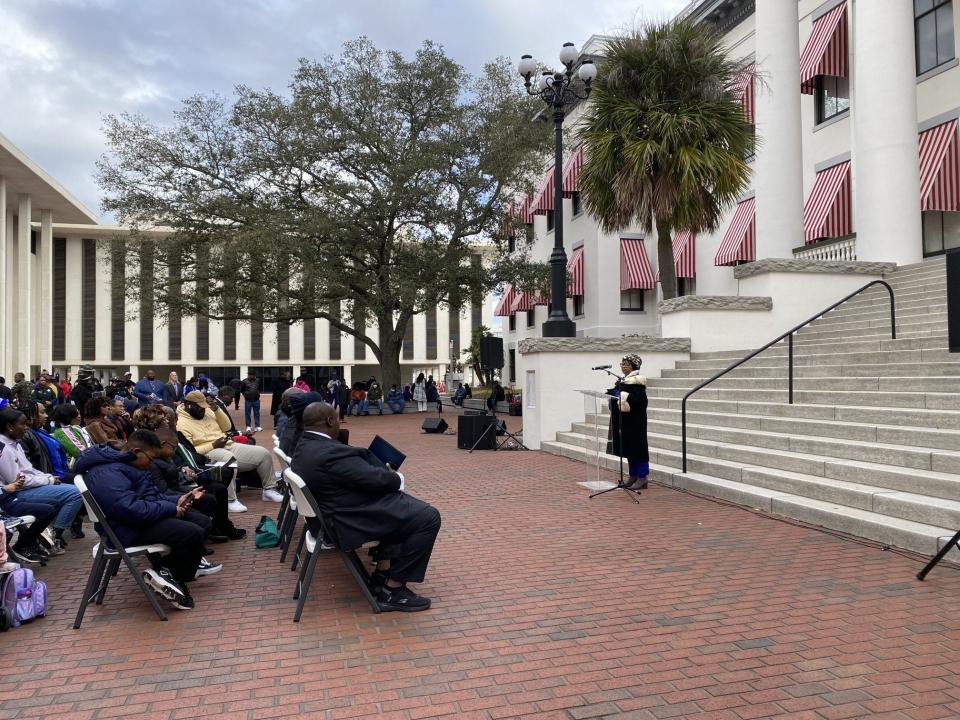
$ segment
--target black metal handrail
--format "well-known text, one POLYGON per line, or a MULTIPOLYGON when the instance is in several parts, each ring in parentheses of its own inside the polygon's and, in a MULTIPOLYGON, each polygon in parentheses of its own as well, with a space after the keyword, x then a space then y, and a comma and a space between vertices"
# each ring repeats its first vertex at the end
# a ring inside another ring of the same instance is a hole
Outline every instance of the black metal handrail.
POLYGON ((867 284, 800 324, 711 377, 686 393, 682 399, 681 410, 682 436, 682 472, 687 473, 687 401, 690 396, 758 355, 784 339, 788 339, 788 404, 793 404, 794 388, 794 348, 793 337, 796 332, 874 285, 882 285, 887 289, 890 299, 891 333, 892 340, 896 338, 895 301, 893 288, 884 280, 874 280, 867 284))

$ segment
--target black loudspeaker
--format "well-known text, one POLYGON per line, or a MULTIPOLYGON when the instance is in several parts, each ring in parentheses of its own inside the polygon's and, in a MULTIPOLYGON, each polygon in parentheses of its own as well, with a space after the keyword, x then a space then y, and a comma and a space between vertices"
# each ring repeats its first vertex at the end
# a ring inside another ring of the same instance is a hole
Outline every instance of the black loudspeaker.
POLYGON ((504 366, 504 357, 503 342, 502 338, 490 335, 480 338, 480 364, 483 369, 502 369, 504 366))
POLYGON ((422 430, 427 433, 443 433, 447 430, 448 426, 447 422, 442 418, 438 417, 434 418, 432 417, 424 420, 422 426, 422 430))
POLYGON ((487 415, 479 415, 467 416, 463 415, 458 418, 457 448, 469 450, 474 447, 478 440, 483 436, 483 440, 476 449, 494 449, 496 445, 496 432, 492 430, 483 435, 484 431, 496 421, 494 417, 487 415))
POLYGON ((948 252, 946 256, 946 272, 949 349, 951 353, 960 353, 960 249, 955 249, 948 252))

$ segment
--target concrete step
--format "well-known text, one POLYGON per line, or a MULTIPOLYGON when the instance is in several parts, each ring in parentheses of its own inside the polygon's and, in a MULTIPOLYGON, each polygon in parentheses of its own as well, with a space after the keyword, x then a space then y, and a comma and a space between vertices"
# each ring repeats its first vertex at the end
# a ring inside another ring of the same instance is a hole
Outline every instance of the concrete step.
MULTIPOLYGON (((845 366, 857 366, 883 364, 889 367, 925 363, 951 363, 960 369, 960 355, 952 354, 947 349, 929 349, 865 352, 830 352, 812 353, 810 348, 805 348, 806 352, 800 354, 795 347, 794 368, 802 367, 832 365, 845 366)), ((675 364, 677 369, 700 369, 718 372, 727 368, 734 363, 731 359, 684 360, 675 364)), ((786 367, 787 356, 763 353, 748 361, 745 366, 758 368, 767 367, 786 367)), ((908 375, 912 373, 904 372, 897 375, 908 375)))
MULTIPOLYGON (((794 377, 794 390, 889 391, 906 391, 960 393, 960 371, 957 376, 947 377, 828 377, 818 378, 794 377)), ((786 372, 782 377, 770 378, 751 378, 735 376, 731 373, 713 382, 708 388, 725 389, 760 389, 785 391, 787 387, 786 372)), ((648 388, 681 388, 687 391, 708 378, 707 374, 695 378, 687 377, 665 377, 648 379, 648 388)))
MULTIPOLYGON (((794 378, 831 377, 945 377, 950 377, 958 375, 958 362, 928 362, 923 363, 881 364, 815 365, 794 365, 794 378)), ((787 377, 786 361, 781 361, 778 367, 776 364, 758 366, 751 362, 730 371, 728 376, 737 377, 787 377)), ((686 377, 706 379, 728 366, 716 367, 665 369, 661 374, 665 377, 686 377)))
MULTIPOLYGON (((795 349, 810 346, 814 348, 824 347, 828 349, 838 344, 850 342, 875 342, 888 341, 892 339, 889 329, 883 330, 878 328, 854 335, 846 332, 828 331, 821 333, 802 331, 794 336, 795 349)), ((944 347, 947 347, 948 338, 946 326, 941 327, 933 326, 926 329, 898 331, 896 340, 932 339, 942 342, 944 347)))
MULTIPOLYGON (((842 321, 853 319, 885 319, 890 317, 889 306, 874 305, 866 308, 849 308, 843 305, 821 317, 821 321, 825 322, 842 321)), ((947 309, 945 298, 941 302, 931 303, 920 303, 906 307, 897 306, 896 311, 897 318, 907 321, 911 318, 935 314, 946 313, 947 309)))
MULTIPOLYGON (((736 480, 698 471, 701 458, 688 456, 688 474, 675 471, 677 456, 658 452, 655 457, 651 453, 651 477, 653 481, 800 520, 823 527, 865 537, 897 547, 929 555, 934 554, 955 532, 953 525, 940 526, 903 519, 886 514, 843 505, 755 485, 743 481, 742 473, 736 480)), ((596 461, 596 456, 585 448, 559 440, 542 444, 544 451, 589 463, 596 461)), ((601 462, 606 469, 615 469, 619 458, 601 454, 601 462)))
MULTIPOLYGON (((944 302, 946 286, 944 282, 941 286, 932 286, 924 288, 917 287, 899 291, 895 290, 895 305, 898 310, 902 307, 909 307, 914 304, 935 303, 940 303, 944 302)), ((889 297, 885 289, 878 291, 869 291, 844 303, 841 308, 889 308, 889 297)))
MULTIPOLYGON (((831 341, 801 341, 795 338, 794 345, 794 356, 826 354, 836 354, 874 352, 897 352, 911 350, 940 350, 948 353, 948 338, 946 334, 934 336, 890 339, 889 335, 881 339, 844 339, 838 338, 831 341)), ((690 353, 690 360, 725 360, 729 362, 742 358, 747 354, 741 350, 690 353)), ((788 342, 784 340, 764 351, 759 357, 786 357, 790 354, 788 342)), ((960 356, 954 355, 956 359, 960 362, 960 356)))
MULTIPOLYGON (((843 337, 853 339, 873 335, 882 335, 887 339, 891 339, 889 322, 865 321, 859 321, 848 326, 835 328, 821 326, 815 323, 802 328, 796 335, 797 339, 811 339, 843 337)), ((946 320, 934 319, 933 320, 906 324, 898 321, 897 328, 897 337, 909 337, 914 335, 946 333, 947 327, 946 320)))
MULTIPOLYGON (((882 328, 890 330, 889 314, 875 318, 831 319, 827 317, 816 320, 806 327, 816 331, 826 330, 844 330, 853 331, 868 328, 882 328)), ((941 325, 946 326, 947 317, 946 312, 926 315, 922 314, 906 317, 898 315, 896 325, 898 332, 923 328, 928 326, 941 325)))
MULTIPOLYGON (((934 410, 960 410, 960 393, 876 391, 808 390, 794 388, 794 403, 821 405, 850 405, 864 407, 922 408, 934 410)), ((710 386, 697 392, 697 396, 709 400, 728 400, 740 402, 787 402, 788 397, 785 385, 782 390, 764 389, 716 389, 710 386)), ((648 398, 682 398, 688 390, 682 388, 660 387, 652 387, 647 390, 648 398)))

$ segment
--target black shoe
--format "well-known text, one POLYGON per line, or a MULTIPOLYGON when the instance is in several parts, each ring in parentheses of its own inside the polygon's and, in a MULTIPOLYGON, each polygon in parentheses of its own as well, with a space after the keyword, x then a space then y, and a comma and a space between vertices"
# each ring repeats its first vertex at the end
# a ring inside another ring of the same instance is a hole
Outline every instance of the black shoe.
POLYGON ((231 540, 238 540, 244 538, 248 532, 244 529, 235 527, 226 533, 227 537, 231 540))
POLYGON ((169 569, 161 566, 155 569, 152 568, 144 571, 143 578, 146 584, 159 594, 170 601, 177 609, 192 609, 194 605, 193 600, 186 586, 175 579, 169 569))
POLYGON ((398 611, 405 612, 415 612, 427 610, 431 605, 431 599, 416 594, 404 585, 397 588, 383 587, 378 594, 377 601, 382 612, 398 611))
POLYGON ((378 596, 385 585, 387 580, 389 579, 387 573, 378 570, 372 573, 369 582, 369 587, 373 596, 378 596))
POLYGON ((204 547, 203 555, 213 555, 216 551, 211 548, 207 547, 204 547))
POLYGON ((220 544, 225 543, 229 541, 229 536, 225 534, 215 533, 211 533, 208 538, 208 542, 215 544, 220 544))
POLYGON ((73 525, 71 528, 71 537, 74 539, 81 539, 85 537, 85 534, 82 529, 82 523, 73 525))
POLYGON ((45 564, 45 560, 40 553, 38 548, 27 546, 14 546, 9 549, 9 553, 14 561, 20 564, 45 564))

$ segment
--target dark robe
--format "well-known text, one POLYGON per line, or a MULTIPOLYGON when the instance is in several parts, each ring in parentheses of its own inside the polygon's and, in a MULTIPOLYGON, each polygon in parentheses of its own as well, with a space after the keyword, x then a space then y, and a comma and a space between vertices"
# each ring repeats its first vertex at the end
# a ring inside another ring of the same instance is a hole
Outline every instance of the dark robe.
POLYGON ((632 373, 606 392, 615 397, 622 397, 626 392, 626 403, 621 414, 620 403, 613 400, 609 402, 611 414, 607 453, 620 456, 620 425, 622 417, 623 429, 622 435, 623 445, 622 457, 639 462, 649 462, 649 455, 647 433, 647 411, 646 378, 638 373, 632 373))

